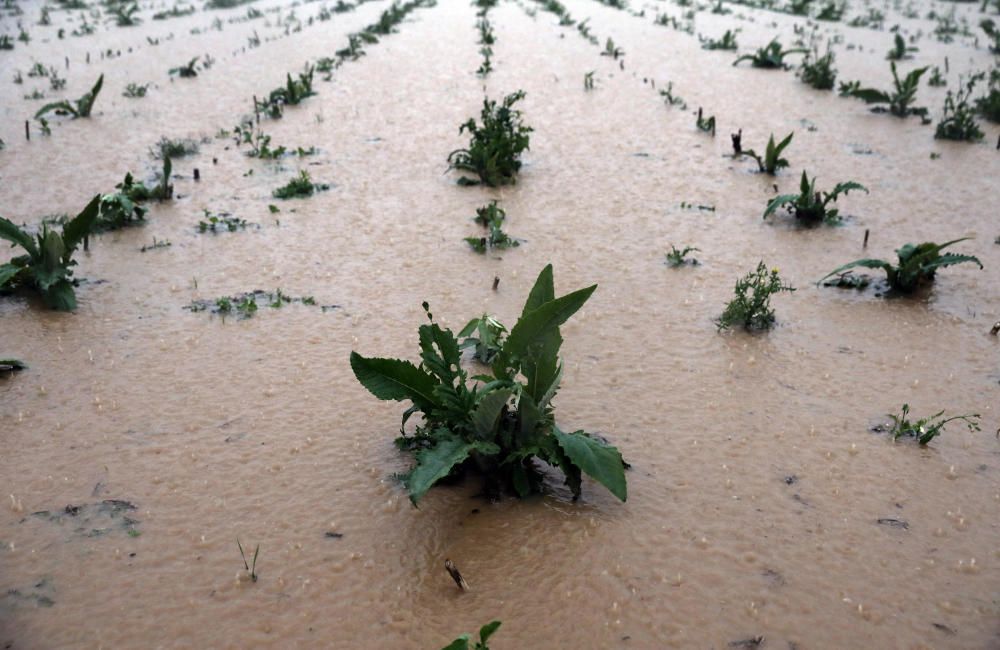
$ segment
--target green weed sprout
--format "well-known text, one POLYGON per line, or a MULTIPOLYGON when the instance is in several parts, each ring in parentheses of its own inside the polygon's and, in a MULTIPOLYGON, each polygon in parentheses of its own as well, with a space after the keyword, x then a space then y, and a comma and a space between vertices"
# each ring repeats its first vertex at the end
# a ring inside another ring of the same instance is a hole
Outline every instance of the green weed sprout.
POLYGON ((889 432, 895 442, 902 437, 908 437, 915 438, 920 446, 925 446, 937 436, 943 432, 946 424, 956 420, 964 421, 969 431, 980 431, 979 420, 980 414, 971 414, 942 418, 945 411, 942 410, 928 417, 912 422, 908 419, 909 413, 909 404, 904 404, 899 415, 889 414, 893 424, 889 432))
POLYGON ((821 192, 816 190, 815 183, 815 176, 811 181, 808 177, 806 171, 803 171, 800 182, 800 192, 796 194, 786 194, 777 196, 769 202, 763 215, 765 219, 776 211, 780 207, 784 206, 801 221, 815 223, 821 221, 834 222, 840 217, 837 209, 827 207, 831 202, 835 202, 840 194, 846 195, 852 190, 860 190, 868 193, 867 188, 857 182, 851 181, 839 183, 829 192, 821 192))
POLYGON ((501 625, 501 621, 495 620, 481 627, 479 633, 479 640, 473 645, 469 644, 470 635, 466 634, 462 635, 446 646, 441 650, 489 650, 488 640, 496 631, 501 625))
POLYGON ((752 54, 748 54, 738 57, 733 63, 734 67, 743 61, 749 60, 753 67, 768 69, 787 69, 788 65, 784 62, 784 58, 790 54, 803 53, 808 53, 809 50, 805 48, 795 48, 784 50, 776 37, 767 45, 761 48, 752 54))
POLYGON ((763 158, 752 149, 742 150, 741 155, 747 156, 753 158, 757 163, 760 172, 775 175, 779 169, 790 166, 788 160, 780 157, 782 152, 790 143, 795 132, 791 132, 783 140, 775 144, 773 133, 770 135, 768 143, 765 150, 765 154, 763 158))
POLYGON ((499 106, 495 100, 484 99, 481 115, 482 125, 477 124, 472 118, 460 126, 459 134, 468 131, 471 137, 468 148, 455 150, 448 155, 449 168, 477 174, 479 181, 463 176, 457 181, 461 185, 475 185, 481 183, 493 187, 516 183, 516 175, 521 166, 520 156, 529 146, 529 134, 533 129, 523 124, 520 111, 513 108, 514 104, 524 98, 525 92, 520 90, 505 97, 499 106))
POLYGON ((784 283, 779 276, 779 270, 775 268, 769 270, 761 260, 756 269, 748 273, 736 282, 734 290, 735 297, 728 304, 722 315, 715 321, 719 331, 739 325, 748 331, 769 329, 775 321, 774 311, 770 306, 771 295, 782 292, 794 292, 795 288, 784 283))
POLYGON ((474 466, 484 475, 486 492, 494 495, 510 489, 521 498, 541 489, 543 477, 533 459, 561 469, 575 498, 581 494, 582 474, 586 473, 624 502, 627 496, 624 461, 616 448, 581 430, 566 434, 556 425, 552 403, 563 373, 558 354, 562 342, 559 327, 581 308, 595 290, 595 285, 555 298, 551 264, 539 274, 519 318, 493 360, 488 374, 474 375, 472 385, 461 365, 460 345, 453 333, 434 322, 426 301, 424 306, 429 322, 419 328, 421 364, 390 358, 366 358, 353 351, 349 359, 357 380, 379 400, 411 401, 412 406, 403 413, 401 429, 413 414, 422 413, 422 421, 413 435, 402 434, 395 442, 402 449, 415 452, 416 462, 403 481, 415 506, 430 487, 447 477, 474 466))
POLYGON ((67 100, 63 100, 47 104, 40 108, 35 115, 36 120, 40 118, 49 112, 54 112, 58 115, 71 115, 73 119, 85 117, 89 117, 91 113, 93 105, 103 85, 103 73, 90 91, 86 93, 77 100, 71 102, 67 100))
POLYGON ((904 293, 910 293, 923 286, 932 282, 938 269, 967 262, 975 263, 982 269, 983 265, 976 256, 949 253, 941 255, 942 250, 956 243, 970 239, 961 238, 941 244, 926 242, 919 245, 907 244, 896 250, 898 265, 879 259, 860 259, 841 266, 820 279, 820 283, 834 275, 838 275, 852 268, 862 268, 883 269, 886 273, 889 286, 894 290, 904 293))

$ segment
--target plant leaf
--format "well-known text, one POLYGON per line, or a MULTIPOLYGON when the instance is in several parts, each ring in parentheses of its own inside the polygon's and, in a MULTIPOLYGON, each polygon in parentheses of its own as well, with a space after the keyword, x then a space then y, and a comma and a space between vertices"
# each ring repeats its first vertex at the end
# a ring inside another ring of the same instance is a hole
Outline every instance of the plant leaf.
POLYGON ((23 267, 12 263, 7 263, 0 266, 0 288, 2 288, 10 282, 22 271, 23 267))
POLYGON ((448 475, 453 467, 463 462, 474 449, 485 454, 496 454, 501 450, 494 444, 482 441, 468 443, 447 431, 445 436, 438 437, 438 443, 433 447, 421 450, 416 453, 416 464, 410 473, 406 481, 412 503, 416 506, 420 499, 434 483, 448 475))
POLYGON ((500 620, 495 620, 483 626, 482 626, 479 632, 480 641, 484 646, 488 640, 502 624, 500 620))
POLYGON ((891 98, 889 94, 883 91, 871 88, 860 88, 858 89, 854 89, 849 92, 848 96, 861 99, 867 103, 891 103, 891 98))
POLYGON ((42 290, 43 299, 46 305, 53 310, 64 311, 71 311, 75 310, 76 306, 75 292, 72 283, 65 279, 62 279, 49 286, 47 289, 42 290))
POLYGON ((617 448, 604 444, 580 431, 568 434, 561 431, 557 427, 552 430, 560 446, 572 462, 584 472, 603 485, 623 502, 627 500, 627 487, 622 458, 617 448))
POLYGON ((531 348, 544 343, 553 328, 557 328, 572 316, 587 300, 597 287, 596 284, 589 287, 576 291, 554 300, 549 301, 522 317, 512 329, 494 365, 495 374, 504 373, 514 360, 529 356, 534 352, 531 348))
POLYGON ((366 358, 352 351, 350 359, 351 366, 359 382, 375 396, 382 400, 393 400, 400 401, 409 399, 425 413, 438 404, 433 395, 433 389, 437 383, 434 378, 408 361, 386 358, 366 358))
POLYGON ((22 247, 33 258, 38 256, 38 250, 31 236, 6 218, 0 217, 0 238, 11 242, 22 247))
POLYGON ((875 259, 867 258, 854 261, 837 268, 829 273, 818 281, 817 284, 830 277, 856 267, 860 267, 885 270, 888 275, 893 269, 892 264, 880 259, 875 259))
POLYGON ((494 441, 497 421, 501 414, 504 406, 511 395, 511 391, 505 389, 488 393, 481 398, 472 416, 472 422, 476 434, 481 440, 494 441))
POLYGON ((788 203, 795 203, 799 195, 786 194, 777 196, 769 202, 762 217, 765 219, 781 206, 788 203))
POLYGON ((532 311, 536 310, 545 303, 555 299, 553 273, 553 267, 549 263, 539 274, 531 290, 523 308, 521 316, 522 318, 532 311))
POLYGON ((64 263, 68 262, 72 253, 80 243, 90 232, 99 215, 101 196, 97 194, 79 214, 64 226, 62 238, 65 249, 64 263))
POLYGON ((469 650, 469 634, 463 634, 452 642, 443 648, 441 650, 469 650))

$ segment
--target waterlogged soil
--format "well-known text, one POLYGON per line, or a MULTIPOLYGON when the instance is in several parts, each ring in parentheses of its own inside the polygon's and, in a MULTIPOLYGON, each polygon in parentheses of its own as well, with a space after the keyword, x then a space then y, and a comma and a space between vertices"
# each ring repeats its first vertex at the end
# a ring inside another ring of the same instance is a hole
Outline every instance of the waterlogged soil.
MULTIPOLYGON (((110 191, 128 170, 151 182, 159 166, 148 151, 162 136, 201 140, 200 153, 174 161, 175 201, 152 205, 145 225, 96 237, 79 257, 78 311, 53 314, 27 295, 0 298, 0 358, 22 358, 30 369, 0 376, 0 541, 0 640, 8 648, 229 647, 435 648, 496 618, 495 648, 983 648, 1000 646, 1000 443, 997 439, 1000 342, 988 332, 1000 315, 998 128, 985 124, 986 145, 935 141, 932 127, 869 112, 863 103, 809 88, 789 73, 731 66, 735 53, 702 51, 697 38, 737 28, 742 54, 779 35, 787 47, 806 18, 724 3, 730 14, 695 13, 693 35, 653 23, 658 11, 683 21, 687 6, 634 2, 630 12, 580 0, 565 5, 600 41, 595 46, 533 2, 504 2, 488 13, 496 35, 492 74, 480 80, 475 8, 463 0, 413 10, 393 33, 316 84, 317 95, 261 124, 275 145, 320 149, 318 155, 259 162, 216 134, 251 112, 251 104, 310 61, 332 54, 389 6, 376 0, 319 21, 320 5, 263 2, 156 22, 144 3, 139 26, 123 28, 95 17, 96 34, 74 38, 81 12, 52 10, 52 26, 37 26, 41 3, 20 2, 24 15, 0 18, 0 31, 16 37, 19 20, 32 39, 0 54, 0 203, 7 218, 35 225, 45 215, 78 212, 95 193, 110 191), (538 270, 551 261, 559 291, 600 284, 587 306, 563 328, 565 372, 555 411, 563 429, 585 428, 611 440, 631 464, 627 504, 588 480, 577 503, 553 473, 543 497, 486 503, 475 480, 431 490, 415 510, 393 476, 410 462, 392 446, 402 406, 375 400, 352 377, 349 352, 414 359, 424 299, 437 320, 456 329, 485 310, 511 326, 538 270), (524 120, 535 128, 517 185, 496 190, 457 187, 444 162, 464 142, 457 127, 480 109, 484 89, 492 97, 524 88, 524 120), (984 261, 943 270, 931 290, 910 299, 814 286, 826 272, 859 256, 890 257, 902 243, 974 237, 954 247, 984 261), (717 333, 715 325, 737 278, 762 260, 798 289, 774 298, 777 326, 766 334, 717 333), (841 198, 842 226, 803 229, 784 218, 760 219, 770 196, 796 190, 802 168, 827 186, 856 179, 872 191, 841 198), (926 449, 870 431, 907 402, 915 415, 981 413, 981 433, 954 423, 926 449), (51 119, 52 136, 21 130, 40 103, 21 99, 37 86, 51 98, 80 96, 103 72, 105 83, 91 119, 51 119), (184 309, 194 302, 278 289, 337 309, 292 303, 239 319, 184 309), (741 128, 746 148, 794 131, 789 168, 774 178, 754 173, 754 163, 730 157, 729 133, 741 128), (471 218, 490 198, 499 200, 518 248, 479 257, 462 240, 481 232, 471 218), (302 169, 331 189, 306 199, 278 201, 270 196, 302 169), (260 224, 259 230, 198 234, 205 209, 260 224), (671 244, 697 246, 700 264, 671 270, 663 259, 671 244), (208 53, 215 62, 195 78, 169 80, 168 69, 208 53), (242 579, 237 537, 247 551, 260 546, 255 582, 242 579), (58 69, 65 91, 25 74, 35 61, 58 69), (693 125, 698 106, 718 120, 715 138, 693 125), (472 588, 461 593, 443 567, 450 557, 472 588), (667 107, 657 92, 669 82, 688 108, 667 107), (598 55, 608 37, 625 52, 624 63, 598 55), (153 84, 144 99, 122 97, 128 82, 153 84), (596 88, 585 92, 582 77, 592 70, 596 88), (239 22, 252 6, 264 16, 239 22)), ((915 1, 903 7, 851 1, 846 18, 878 8, 887 14, 883 31, 822 22, 819 33, 834 38, 839 78, 887 88, 892 24, 921 39, 902 68, 941 65, 947 88, 921 87, 917 99, 936 116, 959 75, 994 64, 981 39, 935 40, 928 11, 954 12, 977 32, 978 5, 915 1)))

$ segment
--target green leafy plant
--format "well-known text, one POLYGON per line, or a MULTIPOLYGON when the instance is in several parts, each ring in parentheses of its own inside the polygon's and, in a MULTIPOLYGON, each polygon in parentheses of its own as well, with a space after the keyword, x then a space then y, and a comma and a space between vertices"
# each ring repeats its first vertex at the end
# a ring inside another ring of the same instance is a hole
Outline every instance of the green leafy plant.
POLYGON ((889 433, 895 441, 902 437, 910 437, 916 439, 919 445, 924 446, 943 432, 946 424, 953 421, 958 420, 965 422, 969 432, 980 431, 979 421, 980 414, 969 414, 943 418, 944 410, 939 411, 933 415, 920 419, 915 422, 909 421, 909 404, 904 404, 899 415, 889 414, 892 424, 889 433))
POLYGON ((606 41, 605 48, 600 54, 602 56, 607 56, 615 60, 619 59, 620 57, 624 56, 625 52, 622 48, 616 46, 613 40, 609 37, 606 41))
POLYGON ((151 84, 137 84, 131 81, 126 87, 122 94, 126 97, 131 98, 144 98, 151 84))
POLYGON ((710 116, 706 118, 703 117, 703 111, 700 106, 696 115, 696 127, 701 131, 709 133, 713 136, 715 135, 716 121, 715 116, 710 116))
POLYGON ((829 192, 821 192, 816 190, 815 183, 816 179, 809 180, 807 173, 803 171, 800 182, 800 194, 786 194, 777 196, 769 202, 763 215, 765 219, 772 214, 780 207, 784 206, 799 220, 815 223, 821 221, 833 222, 839 219, 839 213, 837 209, 827 207, 831 202, 835 202, 840 194, 846 195, 852 190, 860 190, 868 193, 867 188, 857 182, 851 181, 839 183, 829 192))
POLYGON ((196 154, 200 148, 196 141, 189 139, 170 139, 165 137, 161 137, 151 150, 152 157, 157 160, 162 160, 167 158, 174 159, 196 154))
POLYGON ((470 320, 457 336, 462 339, 459 349, 474 348, 473 359, 487 365, 491 364, 495 357, 502 349, 507 330, 497 319, 484 313, 481 317, 470 320))
POLYGON ((978 73, 971 76, 954 94, 950 89, 947 93, 941 119, 936 126, 935 138, 962 141, 979 141, 985 137, 974 117, 975 111, 971 102, 971 97, 976 83, 984 79, 985 73, 978 73))
POLYGON ((100 208, 100 215, 92 228, 93 232, 100 232, 116 230, 132 225, 144 219, 146 209, 137 204, 139 200, 143 200, 148 196, 149 192, 142 183, 135 183, 131 173, 127 173, 123 181, 115 187, 119 191, 101 195, 100 208))
POLYGON ((584 90, 594 90, 595 84, 594 75, 596 71, 590 71, 584 74, 584 90))
POLYGON ((781 157, 781 153, 790 143, 795 132, 791 132, 783 140, 775 144, 773 133, 770 135, 763 158, 752 149, 741 150, 741 155, 747 156, 753 158, 757 163, 760 172, 775 175, 779 169, 790 166, 788 160, 781 157))
POLYGON ((298 74, 294 80, 290 73, 286 74, 286 85, 272 90, 264 101, 256 102, 255 110, 264 112, 272 118, 280 118, 283 113, 283 106, 288 105, 299 105, 303 99, 316 94, 313 87, 314 66, 307 66, 304 72, 298 74))
POLYGON ((470 635, 466 634, 462 635, 446 646, 441 650, 490 650, 488 644, 488 640, 496 631, 501 625, 501 621, 495 620, 481 627, 479 631, 479 640, 475 642, 475 645, 469 645, 470 635))
POLYGON ((877 104, 872 110, 878 112, 888 112, 897 117, 904 118, 910 115, 919 115, 925 122, 929 121, 926 108, 911 106, 915 100, 920 78, 929 68, 925 67, 913 70, 902 80, 898 77, 895 61, 890 64, 894 81, 893 90, 885 91, 872 88, 861 88, 859 82, 853 82, 846 84, 841 84, 840 95, 858 98, 869 104, 877 104), (888 107, 879 106, 884 104, 888 107))
POLYGON ((956 243, 963 241, 969 238, 961 238, 941 244, 926 242, 919 245, 907 244, 896 250, 899 265, 894 265, 884 260, 867 258, 853 261, 838 268, 821 278, 820 282, 854 268, 863 268, 882 269, 886 272, 888 285, 894 290, 904 293, 910 293, 934 280, 936 271, 941 268, 967 262, 976 263, 982 270, 983 266, 976 256, 949 253, 941 255, 942 250, 956 243))
POLYGON ((468 131, 471 137, 468 148, 455 150, 448 155, 449 168, 473 173, 478 176, 479 181, 463 176, 457 181, 461 185, 474 185, 480 183, 493 187, 516 183, 516 175, 521 166, 520 156, 529 146, 529 134, 533 129, 523 124, 520 110, 513 108, 514 104, 524 98, 525 92, 520 90, 506 96, 498 107, 496 100, 484 99, 481 115, 482 125, 477 124, 473 117, 460 126, 459 134, 468 131))
POLYGON ((687 105, 683 98, 678 95, 675 95, 673 91, 673 82, 668 82, 667 87, 659 90, 660 97, 663 97, 667 106, 678 106, 683 110, 687 110, 687 105))
POLYGON ((981 20, 980 25, 981 28, 989 38, 991 42, 989 46, 990 51, 994 54, 1000 55, 1000 31, 993 20, 988 18, 981 20))
POLYGON ((938 66, 934 66, 931 70, 931 75, 928 79, 928 85, 932 87, 941 87, 947 85, 947 81, 942 74, 941 70, 938 66))
POLYGON ((799 76, 803 82, 818 90, 832 90, 834 87, 837 71, 833 66, 834 62, 834 53, 829 48, 824 55, 820 56, 818 51, 814 50, 805 57, 799 72, 799 76))
POLYGON ((688 258, 687 255, 693 252, 699 252, 700 249, 686 245, 682 250, 677 248, 671 243, 671 250, 666 255, 666 261, 669 266, 676 268, 688 264, 695 266, 699 264, 698 260, 694 258, 688 258))
POLYGON ((784 50, 776 37, 767 45, 759 49, 752 54, 748 54, 738 57, 733 63, 734 67, 743 61, 749 60, 753 67, 769 69, 787 69, 788 65, 784 62, 784 58, 790 54, 803 53, 808 53, 809 50, 805 48, 795 48, 784 50))
POLYGON ((830 21, 835 22, 840 21, 846 8, 846 3, 839 4, 835 2, 830 2, 823 6, 816 16, 817 20, 830 21))
POLYGON ((203 233, 210 232, 214 234, 222 230, 233 232, 247 227, 248 223, 245 219, 241 219, 225 212, 214 214, 206 209, 203 210, 204 216, 197 224, 199 233, 203 233))
POLYGON ((702 49, 711 50, 738 50, 737 35, 740 29, 732 30, 727 29, 721 38, 717 39, 706 38, 699 36, 699 40, 701 44, 702 49))
POLYGON ((110 7, 109 11, 110 17, 114 19, 117 26, 121 27, 134 26, 142 22, 135 14, 139 11, 138 4, 134 2, 130 5, 123 3, 110 7))
POLYGON ((990 71, 989 83, 986 94, 982 97, 976 99, 975 104, 977 111, 987 119, 995 123, 1000 123, 1000 69, 995 68, 990 71))
POLYGON ((774 312, 770 305, 770 296, 782 292, 792 292, 796 289, 780 280, 778 268, 769 269, 761 260, 755 270, 748 273, 736 282, 734 290, 735 297, 728 304, 722 315, 715 321, 719 331, 738 325, 749 331, 771 328, 775 320, 774 312))
POLYGON ((77 100, 71 102, 67 100, 46 104, 36 112, 35 117, 37 119, 50 112, 54 112, 59 115, 72 115, 73 119, 84 117, 89 117, 91 113, 93 105, 103 85, 103 73, 90 91, 86 93, 77 100))
POLYGON ((520 242, 510 237, 502 231, 502 224, 506 217, 505 211, 497 206, 496 201, 493 201, 489 204, 477 209, 477 215, 473 221, 489 229, 488 235, 484 237, 473 237, 464 239, 477 253, 484 253, 488 250, 495 249, 501 249, 519 246, 520 242))
POLYGON ((307 197, 313 195, 317 191, 323 191, 329 189, 329 185, 321 183, 313 183, 307 171, 302 169, 297 177, 295 177, 285 185, 273 191, 272 194, 274 198, 285 199, 307 197))
POLYGON ((917 48, 907 46, 901 35, 897 33, 894 36, 894 45, 887 54, 886 59, 893 61, 897 61, 911 58, 910 53, 917 50, 917 48))
POLYGON ((169 72, 170 75, 176 75, 183 78, 193 78, 198 76, 197 66, 197 62, 200 56, 196 56, 187 63, 170 69, 169 72))
POLYGON ((69 311, 76 309, 73 273, 72 268, 77 263, 72 257, 77 248, 89 234, 98 216, 100 199, 99 194, 74 218, 63 226, 61 234, 44 224, 34 238, 7 219, 0 217, 0 238, 22 248, 27 254, 12 258, 8 263, 0 265, 0 290, 26 286, 38 291, 46 305, 54 310, 69 311))
POLYGON ((580 496, 582 472, 591 476, 623 501, 627 498, 624 465, 618 449, 582 431, 564 433, 555 423, 552 400, 558 389, 562 373, 558 355, 562 340, 558 328, 588 300, 596 285, 555 298, 551 264, 539 274, 520 317, 493 360, 490 374, 474 376, 472 385, 461 364, 459 343, 450 330, 439 327, 428 310, 429 323, 419 327, 421 365, 389 358, 366 358, 352 351, 350 364, 359 382, 378 399, 413 402, 402 418, 403 426, 414 413, 421 413, 424 419, 412 436, 403 433, 396 441, 400 448, 415 452, 416 464, 403 480, 415 505, 432 485, 473 465, 485 476, 487 494, 511 490, 522 498, 541 489, 542 475, 533 463, 535 458, 562 470, 574 497, 580 496))

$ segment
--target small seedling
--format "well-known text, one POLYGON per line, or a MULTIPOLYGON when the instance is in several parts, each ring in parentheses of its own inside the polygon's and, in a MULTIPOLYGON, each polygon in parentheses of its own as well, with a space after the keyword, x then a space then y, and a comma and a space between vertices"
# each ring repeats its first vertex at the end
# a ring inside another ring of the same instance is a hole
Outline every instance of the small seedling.
POLYGON ((306 66, 305 71, 293 79, 290 73, 286 73, 286 85, 272 90, 264 101, 255 102, 255 112, 259 111, 264 112, 270 117, 274 119, 280 118, 283 113, 283 107, 287 105, 299 105, 303 99, 316 94, 313 87, 314 66, 306 66))
POLYGON ((892 61, 897 61, 911 58, 910 53, 918 50, 914 47, 907 47, 906 43, 901 35, 897 33, 894 37, 894 46, 887 54, 886 59, 892 61))
POLYGON ((696 127, 703 132, 710 133, 713 137, 715 136, 716 120, 714 116, 710 116, 707 118, 703 118, 703 111, 700 106, 696 115, 696 127))
POLYGON ((971 103, 971 96, 976 83, 984 79, 985 73, 978 73, 973 75, 954 93, 949 89, 946 97, 941 118, 936 127, 935 138, 962 141, 977 142, 985 137, 974 117, 975 110, 971 103))
POLYGON ((846 3, 839 4, 835 2, 829 2, 817 13, 816 18, 818 20, 836 22, 841 20, 846 8, 846 3))
POLYGON ((687 255, 693 252, 700 252, 700 249, 686 245, 682 250, 677 248, 671 243, 671 251, 666 254, 666 261, 669 266, 675 268, 689 264, 693 266, 698 265, 699 261, 695 258, 688 258, 687 255))
POLYGON ((784 50, 776 37, 767 45, 759 49, 754 53, 741 56, 734 61, 734 66, 745 60, 749 60, 753 67, 769 69, 787 69, 788 65, 784 61, 784 57, 791 54, 804 53, 808 53, 809 50, 805 48, 795 48, 784 50))
POLYGON ((502 224, 506 217, 505 211, 497 206, 496 201, 492 201, 489 205, 477 209, 477 215, 474 220, 489 230, 488 236, 482 237, 469 237, 464 240, 478 253, 484 253, 488 250, 509 248, 519 246, 520 242, 510 237, 502 231, 502 224))
POLYGON ((943 418, 944 409, 932 415, 912 422, 908 419, 909 413, 909 404, 903 404, 900 415, 888 414, 893 423, 889 432, 895 442, 902 437, 908 437, 915 438, 920 446, 924 446, 943 432, 946 424, 953 421, 958 420, 965 422, 968 430, 972 432, 981 430, 979 424, 980 414, 970 414, 943 418))
POLYGON ((563 368, 557 357, 562 340, 558 327, 578 311, 596 289, 596 285, 555 298, 551 264, 539 274, 520 317, 491 364, 490 375, 478 375, 472 385, 462 367, 458 341, 452 332, 434 322, 427 303, 423 303, 429 322, 419 328, 421 365, 391 358, 366 358, 353 351, 349 361, 358 381, 378 399, 413 402, 402 417, 403 426, 414 413, 423 414, 413 436, 402 434, 396 441, 397 447, 415 452, 416 463, 404 480, 414 506, 435 483, 466 468, 477 467, 485 476, 488 495, 509 490, 522 497, 541 490, 543 476, 532 460, 536 458, 563 471, 568 486, 576 498, 581 494, 582 476, 585 472, 623 501, 627 498, 625 466, 618 449, 582 431, 565 433, 556 425, 551 400, 558 390, 563 368))
POLYGON ((942 250, 967 238, 961 238, 941 244, 927 242, 919 245, 907 244, 896 250, 899 264, 895 265, 880 259, 861 259, 841 266, 820 279, 820 283, 830 277, 858 267, 885 270, 887 277, 889 288, 902 293, 910 293, 932 282, 938 269, 967 262, 976 263, 982 270, 983 266, 976 256, 949 253, 941 255, 942 250))
POLYGON ((36 112, 35 118, 39 119, 50 111, 54 112, 58 115, 72 115, 73 119, 84 117, 89 117, 91 113, 93 105, 103 85, 103 73, 89 92, 72 102, 65 100, 47 104, 36 112))
POLYGON ((32 288, 40 293, 46 305, 54 310, 73 311, 76 306, 72 266, 77 265, 72 257, 77 248, 90 233, 98 217, 101 197, 97 194, 75 218, 63 225, 61 235, 44 224, 34 239, 27 233, 5 218, 0 217, 0 237, 24 249, 27 254, 13 258, 7 263, 0 266, 0 290, 24 286, 32 288))
POLYGON ((594 90, 595 84, 594 75, 596 71, 591 71, 584 74, 584 90, 594 90))
POLYGON ((938 66, 934 66, 931 71, 931 75, 928 80, 928 85, 932 87, 942 87, 947 85, 947 81, 942 74, 941 70, 938 66))
POLYGON ((516 175, 521 166, 520 155, 529 148, 529 134, 533 129, 523 124, 520 111, 513 108, 514 104, 524 98, 525 92, 520 90, 505 97, 499 107, 494 100, 484 99, 481 115, 482 125, 478 125, 472 117, 460 126, 459 134, 468 131, 471 137, 469 148, 452 151, 448 157, 449 168, 476 173, 479 181, 463 176, 457 181, 461 185, 474 185, 480 183, 493 187, 516 183, 516 175))
POLYGON ((836 222, 839 218, 839 211, 835 208, 826 208, 831 202, 835 202, 840 194, 846 195, 852 190, 860 190, 868 193, 868 189, 856 182, 852 181, 838 183, 831 192, 821 192, 816 190, 815 183, 816 179, 809 180, 807 173, 803 171, 800 182, 800 194, 790 194, 780 195, 771 200, 768 204, 763 215, 765 219, 774 213, 778 208, 783 206, 798 219, 805 222, 816 223, 821 221, 836 222))
POLYGON ((208 209, 203 210, 204 219, 198 221, 198 229, 199 233, 211 232, 213 234, 225 229, 229 232, 234 232, 240 229, 245 229, 249 223, 246 220, 235 217, 228 213, 224 212, 213 214, 208 209))
POLYGON ((912 115, 919 115, 925 123, 929 122, 928 111, 925 107, 916 107, 910 106, 915 100, 920 78, 929 68, 925 67, 912 70, 902 81, 898 77, 895 60, 891 64, 894 83, 894 89, 888 92, 871 88, 861 88, 859 82, 842 83, 840 87, 840 95, 859 98, 869 104, 877 104, 872 110, 878 112, 887 111, 893 115, 902 118, 912 115), (887 107, 879 106, 886 103, 887 107))
POLYGON ((122 94, 128 98, 144 98, 151 84, 138 84, 131 82, 126 87, 122 94))
POLYGON ((763 158, 752 149, 742 150, 741 154, 752 158, 756 161, 760 172, 775 175, 779 169, 790 166, 788 160, 780 157, 782 152, 790 143, 795 132, 791 132, 784 139, 777 144, 774 141, 773 132, 770 136, 765 150, 765 154, 763 158))
POLYGON ((740 29, 730 30, 727 29, 723 36, 719 39, 714 39, 699 37, 702 49, 711 50, 730 50, 734 51, 738 49, 738 45, 736 36, 740 29))
POLYGON ((198 153, 199 146, 196 141, 189 139, 170 139, 162 137, 149 151, 154 159, 159 160, 180 158, 198 153))
POLYGON ((116 21, 117 26, 121 27, 134 26, 142 22, 141 20, 134 15, 139 11, 138 3, 133 2, 130 6, 124 3, 109 7, 109 17, 116 21))
POLYGON ((169 69, 169 75, 176 75, 183 78, 193 78, 198 76, 197 67, 196 68, 197 62, 200 56, 196 56, 190 60, 187 64, 182 65, 169 69))
POLYGON ((774 311, 770 306, 770 299, 773 294, 784 292, 794 292, 795 288, 782 282, 777 267, 769 270, 761 260, 755 270, 748 273, 736 282, 734 290, 735 296, 728 304, 724 312, 716 321, 718 330, 728 329, 734 326, 740 326, 748 331, 769 329, 775 321, 774 311))
POLYGON ((503 346, 507 330, 497 319, 484 313, 481 317, 470 320, 458 334, 458 338, 462 339, 459 349, 474 348, 472 358, 486 365, 490 365, 503 346), (475 332, 476 336, 472 336, 475 332))
POLYGON ((248 564, 241 544, 237 538, 237 542, 241 557, 244 563, 245 569, 253 583, 257 581, 258 577, 255 570, 256 563, 258 556, 260 547, 259 543, 256 547, 251 564, 248 564))
POLYGON ((990 40, 989 49, 994 54, 1000 55, 1000 31, 993 20, 988 18, 981 20, 980 25, 981 29, 986 33, 990 40))
POLYGON ((673 90, 673 83, 668 81, 666 88, 661 88, 659 92, 660 96, 664 98, 665 103, 669 106, 678 106, 683 110, 687 110, 687 103, 678 95, 674 95, 673 90))
POLYGON ((299 174, 285 185, 273 191, 272 194, 275 198, 281 199, 300 198, 312 196, 316 191, 324 191, 329 189, 329 185, 321 183, 313 183, 307 171, 302 169, 299 174))
POLYGON ((481 627, 479 634, 479 640, 475 642, 474 646, 469 644, 470 635, 466 634, 462 635, 446 646, 441 650, 490 650, 488 644, 488 640, 496 631, 501 625, 501 621, 495 620, 481 627))
POLYGON ((606 42, 605 49, 599 54, 602 56, 606 56, 611 57, 614 61, 624 56, 625 53, 623 49, 615 45, 613 40, 609 37, 606 42))
POLYGON ((802 81, 819 90, 832 90, 834 87, 837 71, 833 66, 834 62, 834 53, 829 48, 825 54, 821 56, 815 49, 804 58, 799 74, 802 81))

